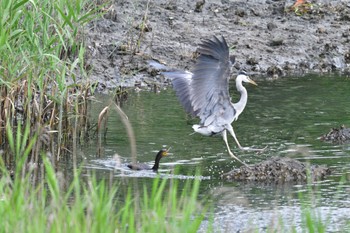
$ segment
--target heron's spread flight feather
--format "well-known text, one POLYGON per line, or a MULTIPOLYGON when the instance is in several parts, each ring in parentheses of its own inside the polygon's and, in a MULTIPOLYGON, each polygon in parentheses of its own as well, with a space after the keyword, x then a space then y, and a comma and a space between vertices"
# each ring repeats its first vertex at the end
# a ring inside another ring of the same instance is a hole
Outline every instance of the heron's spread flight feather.
MULTIPOLYGON (((236 79, 236 87, 241 95, 240 100, 236 103, 232 105, 229 93, 229 82, 231 67, 234 62, 234 57, 229 57, 229 49, 223 36, 219 39, 215 35, 212 39, 204 40, 200 45, 198 51, 200 54, 196 64, 192 73, 184 71, 166 69, 164 75, 172 79, 173 86, 180 101, 186 111, 199 117, 201 120, 200 124, 193 126, 194 131, 203 135, 209 136, 214 134, 221 133, 229 154, 234 158, 244 164, 241 160, 236 157, 231 151, 227 139, 227 131, 231 134, 240 149, 245 150, 246 148, 242 147, 238 141, 232 128, 231 123, 236 120, 244 109, 248 98, 247 92, 243 85, 243 82, 248 82, 256 85, 256 83, 247 76, 245 72, 240 72, 236 79)), ((155 67, 163 67, 156 64, 155 67)))
POLYGON ((213 133, 218 133, 224 130, 228 124, 231 124, 234 118, 236 112, 230 100, 229 91, 229 85, 228 85, 232 63, 229 54, 229 49, 224 37, 218 38, 215 36, 211 39, 203 40, 198 49, 199 55, 197 62, 192 73, 189 72, 176 70, 163 72, 164 75, 172 79, 174 89, 181 103, 187 112, 197 116, 201 119, 201 127, 206 127, 210 125, 210 131, 213 133))
POLYGON ((215 119, 219 123, 230 123, 233 121, 227 122, 222 122, 225 121, 222 117, 227 114, 227 111, 234 115, 234 110, 230 101, 228 85, 230 75, 231 63, 229 55, 229 49, 224 38, 219 39, 214 36, 214 38, 210 40, 204 40, 197 51, 201 52, 193 72, 192 82, 193 90, 191 97, 193 109, 196 111, 201 120, 201 124, 205 126, 210 125, 215 119))
POLYGON ((192 115, 196 115, 194 110, 193 109, 191 101, 191 95, 192 91, 191 89, 192 73, 185 71, 169 71, 167 72, 162 72, 165 76, 172 79, 173 87, 176 91, 176 94, 180 102, 183 106, 186 112, 192 114, 192 115))

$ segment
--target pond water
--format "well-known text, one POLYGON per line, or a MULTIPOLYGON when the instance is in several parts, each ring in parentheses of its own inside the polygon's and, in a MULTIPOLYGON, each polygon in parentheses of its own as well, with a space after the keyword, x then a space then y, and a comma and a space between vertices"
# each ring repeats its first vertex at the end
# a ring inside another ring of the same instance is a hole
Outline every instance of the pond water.
MULTIPOLYGON (((198 119, 192 119, 186 115, 171 88, 165 88, 158 93, 142 91, 129 94, 128 100, 123 104, 122 108, 128 116, 135 132, 139 161, 152 164, 157 151, 163 147, 171 147, 170 155, 162 159, 160 167, 160 174, 169 174, 176 167, 178 175, 168 176, 181 179, 189 179, 194 177, 198 168, 202 174, 200 197, 211 196, 215 205, 214 228, 221 232, 238 232, 256 229, 263 231, 273 226, 282 226, 290 230, 293 225, 297 231, 301 231, 302 217, 302 202, 306 202, 314 211, 315 218, 323 221, 327 226, 327 231, 339 231, 350 218, 350 144, 333 144, 320 141, 319 137, 328 132, 333 127, 339 127, 343 124, 350 126, 350 98, 349 79, 344 77, 330 77, 311 76, 300 78, 284 78, 276 80, 257 80, 258 87, 246 85, 249 95, 248 103, 244 111, 233 125, 237 136, 242 145, 260 148, 267 146, 267 150, 260 155, 253 152, 243 152, 237 149, 233 139, 229 137, 229 143, 234 153, 242 160, 249 164, 257 163, 271 156, 286 156, 315 164, 326 165, 332 169, 332 175, 323 181, 308 185, 292 184, 276 185, 257 183, 231 182, 221 180, 220 175, 241 165, 228 155, 222 137, 207 137, 192 133, 192 124, 198 123, 198 119), (300 198, 300 193, 304 193, 304 198, 300 198)), ((131 161, 129 141, 126 135, 126 130, 117 113, 111 112, 108 122, 108 130, 102 157, 96 157, 96 145, 80 149, 86 158, 85 168, 96 172, 97 176, 109 178, 111 174, 116 177, 137 177, 150 183, 155 175, 151 172, 129 171, 125 164, 131 161), (119 155, 120 165, 116 165, 115 153, 119 155)), ((103 96, 98 98, 99 102, 91 107, 96 116, 110 101, 110 97, 103 96)), ((238 100, 233 80, 231 83, 231 92, 233 103, 238 100)), ((204 232, 208 223, 204 222, 200 231, 204 232)), ((349 227, 344 229, 350 231, 349 227)))

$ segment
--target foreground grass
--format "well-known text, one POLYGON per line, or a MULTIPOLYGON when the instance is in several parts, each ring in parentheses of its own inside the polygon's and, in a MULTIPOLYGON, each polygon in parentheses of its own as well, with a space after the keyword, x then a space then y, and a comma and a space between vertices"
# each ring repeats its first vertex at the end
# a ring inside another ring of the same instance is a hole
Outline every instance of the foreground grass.
MULTIPOLYGON (((131 182, 130 188, 125 190, 117 181, 111 185, 103 181, 98 181, 91 175, 85 182, 77 173, 67 187, 63 189, 61 174, 55 172, 48 159, 44 159, 45 177, 39 185, 33 186, 31 180, 31 175, 22 176, 21 170, 16 170, 15 179, 2 166, 0 184, 0 232, 142 232, 197 232, 206 215, 215 218, 211 212, 198 201, 198 193, 200 184, 200 180, 188 180, 180 192, 178 180, 155 178, 151 186, 145 186, 135 189, 135 183, 131 182)), ((301 226, 290 226, 289 222, 284 223, 281 218, 278 224, 267 228, 266 232, 318 232, 327 232, 330 220, 322 220, 320 213, 308 204, 311 193, 299 196, 301 204, 301 226)), ((251 226, 247 232, 260 232, 261 229, 251 226)), ((221 232, 210 225, 206 232, 221 232)), ((213 225, 221 223, 217 222, 213 225)), ((349 228, 349 224, 345 228, 349 228)))
POLYGON ((171 181, 155 179, 151 191, 146 188, 141 193, 133 186, 128 190, 121 189, 118 184, 108 185, 103 181, 97 181, 92 177, 83 182, 78 173, 74 173, 74 179, 63 188, 60 173, 55 172, 56 165, 63 151, 69 151, 70 147, 76 147, 79 136, 85 134, 77 130, 85 129, 87 124, 83 120, 86 114, 86 98, 93 90, 92 86, 79 84, 80 79, 86 84, 88 70, 85 61, 84 26, 97 16, 102 1, 72 0, 0 0, 0 7, 0 134, 0 232, 196 232, 203 217, 197 201, 199 181, 189 182, 179 194, 176 181, 171 181))
POLYGON ((0 180, 0 232, 7 232, 197 232, 204 215, 197 201, 197 197, 200 181, 196 180, 187 182, 184 189, 178 194, 178 181, 163 179, 154 179, 152 189, 148 191, 145 185, 143 194, 137 194, 130 188, 125 194, 118 184, 114 184, 110 187, 103 181, 96 181, 93 176, 83 183, 77 174, 66 190, 62 190, 59 177, 54 171, 48 160, 44 158, 45 168, 45 181, 35 187, 32 186, 30 175, 21 178, 20 171, 16 173, 16 177, 13 181, 8 173, 3 169, 3 175, 0 180))

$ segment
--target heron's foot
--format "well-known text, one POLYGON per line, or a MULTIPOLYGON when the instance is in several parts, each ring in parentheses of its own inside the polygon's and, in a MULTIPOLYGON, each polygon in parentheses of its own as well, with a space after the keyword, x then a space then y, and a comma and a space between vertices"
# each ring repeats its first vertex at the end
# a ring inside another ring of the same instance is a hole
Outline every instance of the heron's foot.
POLYGON ((234 159, 238 161, 242 164, 247 167, 249 167, 247 164, 242 161, 237 157, 229 150, 228 151, 230 156, 234 159))
POLYGON ((261 149, 259 148, 244 147, 238 147, 242 150, 247 151, 255 151, 259 153, 260 153, 264 152, 267 148, 267 146, 265 146, 265 147, 261 149))

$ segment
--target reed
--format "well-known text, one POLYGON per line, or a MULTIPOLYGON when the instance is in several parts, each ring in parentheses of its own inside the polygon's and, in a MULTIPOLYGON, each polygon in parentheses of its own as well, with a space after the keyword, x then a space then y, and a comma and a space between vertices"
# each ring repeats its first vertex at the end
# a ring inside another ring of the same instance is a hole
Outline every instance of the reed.
MULTIPOLYGON (((39 152, 50 150, 57 161, 63 152, 69 150, 74 128, 74 116, 86 116, 86 102, 91 89, 88 85, 78 85, 77 80, 84 80, 83 84, 88 82, 85 61, 85 52, 83 27, 94 18, 98 17, 99 8, 84 0, 69 1, 65 0, 52 1, 48 0, 2 0, 0 4, 0 109, 0 148, 7 152, 9 151, 5 127, 11 127, 15 133, 19 124, 29 125, 31 134, 39 132, 37 143, 33 148, 35 153, 29 155, 28 159, 36 161, 40 158, 39 152)), ((15 160, 13 154, 4 153, 3 157, 5 163, 10 164, 15 160)), ((87 123, 81 117, 80 122, 83 126, 87 123)), ((84 135, 84 132, 79 132, 78 135, 84 135)), ((84 130, 86 126, 78 128, 84 130)))
MULTIPOLYGON (((12 179, 6 168, 1 165, 2 175, 0 181, 0 217, 0 232, 133 232, 197 232, 200 224, 203 219, 205 210, 200 205, 197 198, 200 182, 199 180, 187 181, 184 189, 179 192, 177 180, 155 178, 151 190, 144 186, 143 196, 140 200, 138 213, 135 211, 136 199, 133 197, 131 187, 123 193, 125 189, 120 188, 120 184, 115 182, 109 187, 105 181, 98 181, 93 175, 83 182, 77 172, 70 183, 65 184, 60 174, 56 172, 47 156, 43 156, 45 175, 41 182, 33 187, 29 172, 24 177, 12 179)), ((21 170, 19 165, 17 169, 21 170)))
POLYGON ((28 162, 28 158, 36 144, 40 139, 39 132, 32 134, 30 122, 23 126, 20 122, 14 132, 9 123, 6 127, 6 135, 9 148, 15 159, 14 171, 9 170, 0 156, 0 232, 146 232, 197 232, 205 214, 206 208, 203 208, 197 198, 200 184, 200 180, 186 181, 185 187, 179 192, 179 180, 155 178, 151 187, 144 184, 143 189, 139 190, 140 185, 129 185, 137 182, 133 178, 126 187, 121 180, 97 180, 93 174, 84 179, 81 176, 81 169, 74 167, 72 177, 67 177, 61 172, 56 170, 54 158, 42 152, 40 156, 43 163, 28 162))

